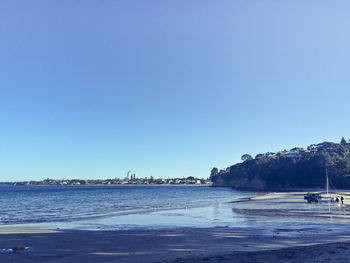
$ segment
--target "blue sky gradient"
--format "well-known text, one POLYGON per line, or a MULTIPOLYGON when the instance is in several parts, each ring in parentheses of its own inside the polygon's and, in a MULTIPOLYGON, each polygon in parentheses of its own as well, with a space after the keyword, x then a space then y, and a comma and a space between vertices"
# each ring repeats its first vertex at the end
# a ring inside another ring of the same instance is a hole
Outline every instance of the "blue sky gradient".
POLYGON ((342 136, 350 139, 349 104, 350 92, 350 1, 301 1, 243 0, 154 1, 46 0, 29 1, 3 0, 0 6, 0 181, 28 180, 49 178, 105 178, 124 177, 129 169, 143 177, 174 177, 193 176, 207 178, 213 165, 222 168, 240 161, 240 155, 282 150, 325 141, 339 142, 342 136))

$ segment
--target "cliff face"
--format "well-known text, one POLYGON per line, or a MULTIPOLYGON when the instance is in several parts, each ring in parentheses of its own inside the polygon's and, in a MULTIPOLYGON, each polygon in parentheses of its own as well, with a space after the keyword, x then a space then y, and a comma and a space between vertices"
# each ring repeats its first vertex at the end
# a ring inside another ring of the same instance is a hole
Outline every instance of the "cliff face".
POLYGON ((228 186, 236 189, 249 190, 281 190, 289 188, 325 188, 326 182, 325 172, 327 167, 329 178, 331 183, 331 187, 339 189, 350 189, 350 144, 345 142, 340 144, 328 142, 315 145, 310 145, 307 149, 295 148, 288 151, 283 151, 275 153, 258 154, 254 159, 244 154, 245 161, 234 165, 220 171, 214 168, 210 176, 214 186, 228 186))

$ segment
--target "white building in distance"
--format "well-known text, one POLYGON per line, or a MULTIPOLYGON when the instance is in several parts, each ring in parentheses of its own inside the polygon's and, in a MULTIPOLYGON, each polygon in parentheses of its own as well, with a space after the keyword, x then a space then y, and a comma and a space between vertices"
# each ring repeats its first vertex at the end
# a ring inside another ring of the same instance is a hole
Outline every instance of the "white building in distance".
POLYGON ((127 175, 127 179, 130 180, 132 180, 132 175, 131 171, 128 171, 127 175))

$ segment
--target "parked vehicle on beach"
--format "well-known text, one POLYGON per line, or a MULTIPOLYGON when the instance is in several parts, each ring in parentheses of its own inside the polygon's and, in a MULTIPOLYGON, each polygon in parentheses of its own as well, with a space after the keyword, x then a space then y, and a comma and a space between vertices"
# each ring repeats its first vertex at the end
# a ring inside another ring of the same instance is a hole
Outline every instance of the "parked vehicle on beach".
POLYGON ((320 194, 318 193, 308 193, 304 195, 304 200, 307 200, 308 203, 318 203, 320 198, 321 198, 320 194))
POLYGON ((343 203, 344 198, 342 196, 335 192, 331 193, 330 191, 329 193, 329 183, 328 172, 326 168, 326 192, 320 192, 310 193, 310 192, 304 195, 304 200, 307 200, 308 203, 313 203, 326 202, 331 203, 329 202, 334 202, 339 203, 340 199, 343 205, 343 203))

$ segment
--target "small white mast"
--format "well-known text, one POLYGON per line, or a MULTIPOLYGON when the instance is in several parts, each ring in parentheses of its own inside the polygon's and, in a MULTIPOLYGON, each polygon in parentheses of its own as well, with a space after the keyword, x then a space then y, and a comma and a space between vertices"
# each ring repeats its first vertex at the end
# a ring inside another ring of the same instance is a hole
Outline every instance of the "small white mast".
POLYGON ((326 167, 326 185, 327 195, 329 195, 329 184, 328 171, 326 167))

